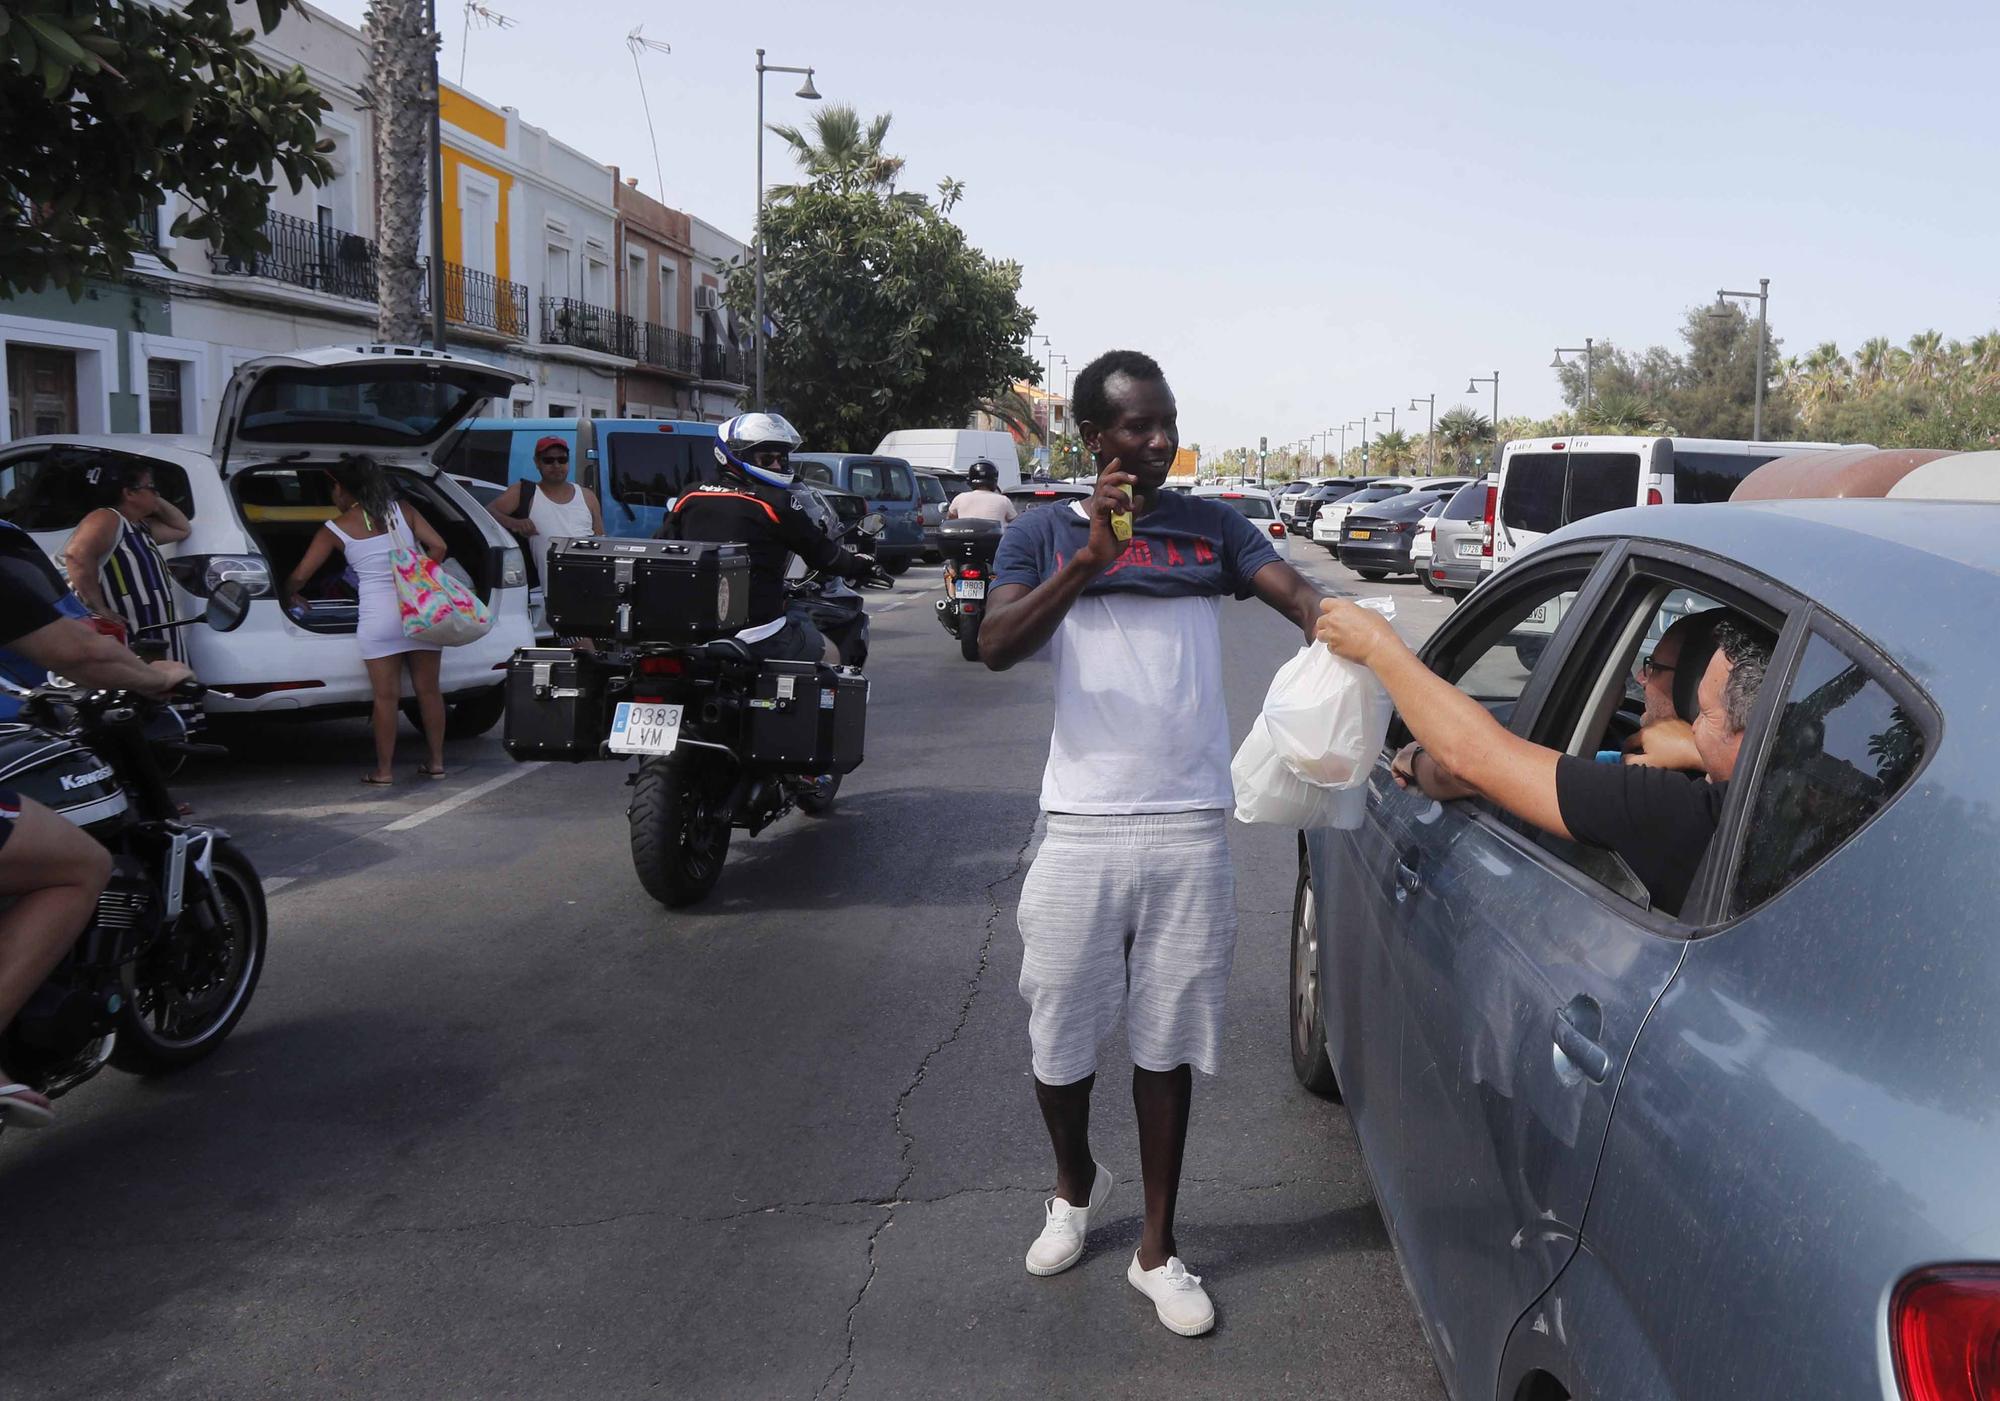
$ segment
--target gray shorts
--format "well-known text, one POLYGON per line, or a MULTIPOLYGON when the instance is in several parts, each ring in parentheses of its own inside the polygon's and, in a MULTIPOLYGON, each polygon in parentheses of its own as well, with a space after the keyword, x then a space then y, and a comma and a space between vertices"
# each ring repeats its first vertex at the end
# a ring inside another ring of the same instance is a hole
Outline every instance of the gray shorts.
POLYGON ((1133 816, 1047 815, 1045 837, 1024 883, 1017 914, 1025 951, 1018 989, 1029 1004, 1034 1074, 1046 1085, 1068 1085, 1095 1073, 1099 1047, 1123 1013, 1132 1062, 1146 1070, 1167 1071, 1186 1063, 1212 1075, 1218 1070, 1222 1016, 1237 929, 1234 884, 1223 809, 1133 816))

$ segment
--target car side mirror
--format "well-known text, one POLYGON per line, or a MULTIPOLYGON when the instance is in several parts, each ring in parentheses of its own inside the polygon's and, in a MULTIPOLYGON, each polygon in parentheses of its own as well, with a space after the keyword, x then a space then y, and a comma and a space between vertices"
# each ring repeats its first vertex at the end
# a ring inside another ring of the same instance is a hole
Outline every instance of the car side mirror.
POLYGON ((224 580, 212 591, 203 614, 203 620, 210 629, 227 634, 239 627, 245 619, 251 596, 243 584, 235 580, 224 580))

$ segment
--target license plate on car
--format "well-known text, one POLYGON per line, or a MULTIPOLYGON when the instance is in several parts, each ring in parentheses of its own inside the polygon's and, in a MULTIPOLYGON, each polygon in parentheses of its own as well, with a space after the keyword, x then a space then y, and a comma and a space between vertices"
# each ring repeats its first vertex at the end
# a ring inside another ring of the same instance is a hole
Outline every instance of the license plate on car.
POLYGON ((986 595, 986 582, 982 580, 970 580, 960 579, 956 586, 956 596, 962 600, 983 600, 986 595))
POLYGON ((1545 603, 1536 607, 1530 615, 1525 619, 1525 623, 1538 625, 1548 622, 1548 604, 1545 603))
POLYGON ((683 709, 682 705, 646 702, 621 702, 616 707, 608 743, 613 752, 658 755, 672 753, 677 744, 683 709))
POLYGON ((1371 538, 1371 532, 1368 530, 1355 530, 1350 532, 1349 538, 1356 540, 1366 540, 1371 538))
POLYGON ((1457 553, 1460 558, 1480 556, 1483 548, 1483 541, 1476 539, 1463 539, 1457 542, 1457 553))

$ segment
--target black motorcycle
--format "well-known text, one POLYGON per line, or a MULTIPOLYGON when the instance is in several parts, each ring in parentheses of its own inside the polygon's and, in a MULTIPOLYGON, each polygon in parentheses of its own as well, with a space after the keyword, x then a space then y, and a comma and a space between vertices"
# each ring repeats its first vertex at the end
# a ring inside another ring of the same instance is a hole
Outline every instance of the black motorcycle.
MULTIPOLYGON (((516 759, 632 758, 635 762, 628 816, 634 869, 647 892, 668 907, 686 906, 705 898, 718 880, 736 827, 755 835, 796 807, 815 816, 831 812, 843 777, 862 762, 868 682, 861 671, 868 654, 869 622, 860 594, 837 579, 812 570, 786 584, 787 611, 805 612, 837 649, 841 664, 761 660, 735 636, 619 643, 615 638, 596 640, 596 650, 523 649, 509 669, 506 747, 516 759)), ((552 591, 566 588, 570 555, 625 557, 617 598, 641 602, 613 604, 630 629, 679 630, 681 622, 632 617, 646 611, 647 565, 684 565, 672 573, 677 609, 686 617, 720 615, 709 599, 726 600, 741 583, 711 582, 716 556, 742 547, 607 543, 583 544, 552 558, 552 591), (681 558, 645 556, 674 549, 681 558)), ((881 531, 881 517, 871 515, 847 530, 847 539, 865 554, 881 531)), ((871 583, 892 586, 884 573, 871 583)))
POLYGON ((976 518, 947 520, 939 526, 939 546, 945 560, 945 596, 935 604, 940 623, 959 640, 962 657, 969 661, 979 661, 978 634, 991 581, 993 563, 1004 527, 998 522, 976 518))
MULTIPOLYGON (((98 1073, 108 1063, 135 1073, 157 1073, 191 1064, 216 1049, 246 1011, 264 965, 268 918, 261 878, 223 829, 182 819, 162 765, 194 754, 225 755, 220 746, 190 742, 172 719, 174 704, 197 702, 207 688, 187 681, 161 701, 124 691, 79 689, 53 681, 24 692, 19 720, 0 725, 0 784, 46 805, 93 836, 113 854, 113 874, 88 928, 0 1037, 0 1072, 55 1099, 98 1073)), ((215 590, 201 620, 223 632, 240 624, 249 598, 240 585, 227 581, 215 590)))

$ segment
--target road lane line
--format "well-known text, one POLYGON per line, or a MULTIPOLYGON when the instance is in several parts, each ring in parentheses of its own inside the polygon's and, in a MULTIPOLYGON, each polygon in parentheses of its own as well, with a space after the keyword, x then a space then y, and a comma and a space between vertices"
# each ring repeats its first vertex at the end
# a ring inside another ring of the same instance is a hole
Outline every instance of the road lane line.
POLYGON ((287 875, 268 878, 263 881, 264 894, 268 897, 274 895, 297 881, 300 877, 287 875))
POLYGON ((545 766, 547 761, 535 761, 521 764, 512 770, 389 824, 380 830, 387 832, 405 832, 452 812, 545 766))

